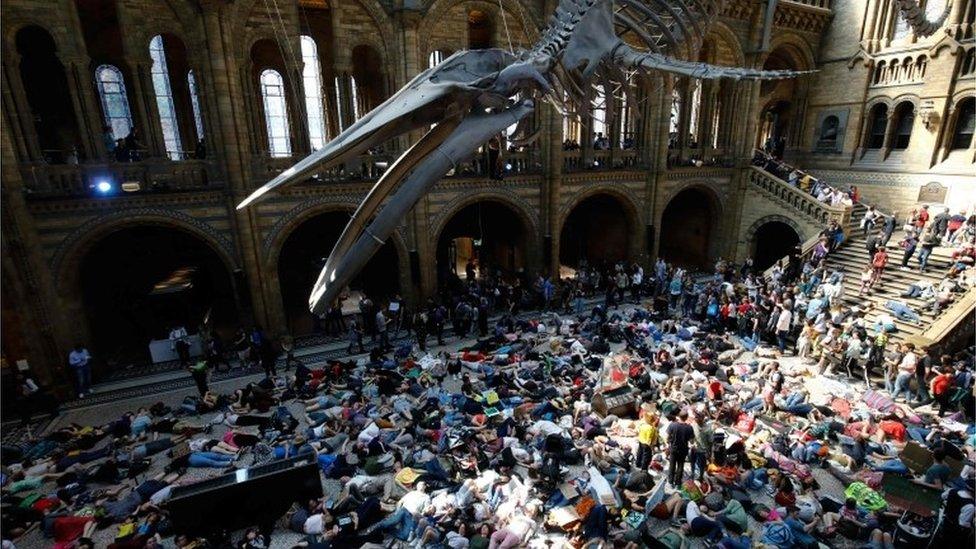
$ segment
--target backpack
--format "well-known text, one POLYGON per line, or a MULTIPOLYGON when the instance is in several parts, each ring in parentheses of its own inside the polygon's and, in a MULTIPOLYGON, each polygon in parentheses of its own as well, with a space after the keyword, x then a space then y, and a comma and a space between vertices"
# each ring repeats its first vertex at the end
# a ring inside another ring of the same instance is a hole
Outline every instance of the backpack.
POLYGON ((793 534, 789 527, 784 522, 771 522, 766 525, 762 534, 762 540, 764 544, 776 546, 780 549, 790 549, 794 544, 793 534))

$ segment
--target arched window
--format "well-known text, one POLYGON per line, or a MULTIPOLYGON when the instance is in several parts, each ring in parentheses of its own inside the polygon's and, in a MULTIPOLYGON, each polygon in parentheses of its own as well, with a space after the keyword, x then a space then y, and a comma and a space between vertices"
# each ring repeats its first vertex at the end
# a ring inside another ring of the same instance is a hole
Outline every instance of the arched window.
POLYGON ((672 136, 676 136, 679 128, 681 105, 681 97, 678 90, 674 89, 672 93, 672 101, 669 126, 669 132, 672 136))
POLYGON ((974 131, 976 128, 976 101, 972 98, 966 98, 958 107, 951 145, 951 150, 963 149, 967 149, 972 146, 974 131))
POLYGON ((910 141, 914 119, 914 105, 908 102, 904 102, 897 107, 895 113, 895 131, 892 146, 892 150, 902 150, 907 149, 910 141))
POLYGON ((598 85, 595 90, 593 99, 591 101, 592 137, 595 145, 597 140, 601 141, 606 138, 606 132, 607 110, 606 112, 607 99, 604 86, 598 85))
POLYGON ((435 50, 430 53, 428 60, 428 68, 432 68, 436 66, 442 62, 448 56, 445 52, 441 50, 435 50))
POLYGON ((359 92, 357 80, 354 76, 350 76, 351 103, 353 110, 353 119, 358 121, 361 116, 361 110, 359 102, 359 92))
POLYGON ((575 109, 575 104, 569 98, 568 93, 564 91, 564 100, 563 104, 566 111, 563 118, 563 126, 564 148, 568 149, 579 145, 580 131, 580 123, 578 114, 575 109))
POLYGON ((105 124, 111 127, 114 139, 123 139, 128 135, 133 125, 123 75, 119 69, 111 65, 101 65, 95 71, 95 77, 102 107, 105 124))
POLYGON ((884 144, 884 140, 887 127, 887 116, 888 110, 887 106, 883 104, 879 104, 874 107, 871 112, 870 117, 867 145, 867 149, 880 149, 884 144))
POLYGON ((336 76, 334 79, 334 91, 336 99, 336 105, 338 124, 340 133, 345 129, 345 120, 343 108, 344 104, 340 77, 336 76))
POLYGON ((303 78, 310 145, 313 150, 321 149, 327 141, 326 130, 326 122, 323 97, 323 92, 320 67, 316 43, 312 37, 303 35, 301 39, 301 45, 303 64, 303 78))
POLYGON ((962 76, 972 75, 976 70, 976 48, 970 48, 966 53, 960 69, 962 76))
POLYGON ((194 72, 192 69, 187 72, 187 79, 190 97, 191 105, 193 113, 195 129, 198 141, 203 141, 205 137, 203 127, 201 107, 200 107, 198 90, 194 72))
POLYGON ((924 78, 927 65, 927 57, 923 55, 918 57, 915 64, 914 73, 914 81, 920 81, 924 78))
POLYGON ((287 157, 291 155, 289 124, 283 77, 276 70, 268 69, 261 73, 260 81, 268 135, 269 152, 272 157, 287 157))
POLYGON ((874 77, 874 84, 881 84, 884 80, 885 73, 886 67, 886 63, 882 60, 876 67, 874 77))
POLYGON ((701 81, 696 79, 692 81, 691 86, 689 122, 689 139, 693 147, 700 146, 700 129, 701 127, 700 120, 702 96, 702 88, 701 81))
POLYGON ((628 84, 620 97, 620 105, 619 126, 618 143, 620 148, 627 149, 634 147, 634 130, 633 109, 631 103, 631 90, 634 88, 628 84))
POLYGON ((165 149, 171 160, 179 160, 183 156, 178 124, 166 59, 162 35, 157 35, 150 40, 150 56, 152 60, 151 74, 164 141, 165 149))

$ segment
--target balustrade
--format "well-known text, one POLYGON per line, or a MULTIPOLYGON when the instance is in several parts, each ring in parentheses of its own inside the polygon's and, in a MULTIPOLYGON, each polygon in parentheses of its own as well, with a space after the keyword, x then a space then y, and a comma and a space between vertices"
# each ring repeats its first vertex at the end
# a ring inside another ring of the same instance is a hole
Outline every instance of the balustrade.
POLYGON ((25 163, 20 165, 26 195, 30 198, 65 198, 89 196, 94 194, 107 195, 154 192, 173 192, 222 188, 223 182, 212 162, 204 160, 190 160, 175 162, 163 159, 150 159, 136 162, 65 164, 25 163))

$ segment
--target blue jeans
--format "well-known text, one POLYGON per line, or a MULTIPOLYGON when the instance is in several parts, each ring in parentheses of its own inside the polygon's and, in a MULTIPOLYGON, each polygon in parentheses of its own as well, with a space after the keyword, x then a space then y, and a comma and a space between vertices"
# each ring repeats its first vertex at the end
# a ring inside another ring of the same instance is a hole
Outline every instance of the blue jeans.
POLYGON ((911 307, 904 303, 899 301, 890 300, 885 304, 885 308, 892 312, 896 317, 907 322, 918 323, 920 322, 920 318, 916 312, 911 307))
POLYGON ((933 248, 925 246, 922 246, 918 256, 918 260, 920 269, 924 271, 926 269, 928 260, 933 250, 933 248))
POLYGON ((748 412, 762 408, 763 402, 760 397, 754 397, 754 398, 742 405, 741 408, 743 411, 748 412))
POLYGON ((892 400, 896 400, 904 391, 906 398, 911 395, 910 388, 910 382, 914 375, 913 373, 901 373, 896 378, 894 384, 894 390, 891 394, 892 400))
POLYGON ((204 468, 208 467, 213 468, 226 468, 235 460, 234 456, 210 452, 194 452, 189 455, 189 466, 204 468))
POLYGON ((391 528, 395 528, 394 537, 402 541, 407 540, 416 527, 416 521, 411 513, 404 508, 400 507, 393 513, 373 526, 374 530, 384 531, 391 528))
POLYGON ((778 347, 781 353, 785 352, 786 344, 786 338, 789 332, 785 331, 776 331, 776 335, 778 347))
POLYGON ((77 392, 79 395, 90 392, 91 382, 91 369, 90 365, 87 364, 73 367, 75 375, 75 384, 77 392))

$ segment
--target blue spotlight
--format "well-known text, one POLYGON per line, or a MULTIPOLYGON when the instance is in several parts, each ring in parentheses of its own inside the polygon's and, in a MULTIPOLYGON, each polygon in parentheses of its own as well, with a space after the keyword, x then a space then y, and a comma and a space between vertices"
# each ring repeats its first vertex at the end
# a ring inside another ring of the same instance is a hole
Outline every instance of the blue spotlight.
POLYGON ((104 180, 98 182, 95 186, 96 190, 101 194, 108 194, 113 191, 113 186, 111 182, 104 180))

